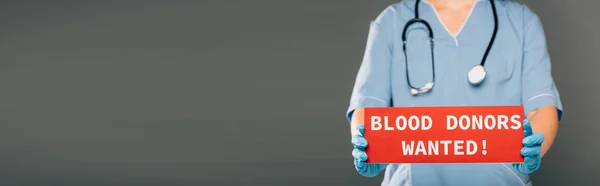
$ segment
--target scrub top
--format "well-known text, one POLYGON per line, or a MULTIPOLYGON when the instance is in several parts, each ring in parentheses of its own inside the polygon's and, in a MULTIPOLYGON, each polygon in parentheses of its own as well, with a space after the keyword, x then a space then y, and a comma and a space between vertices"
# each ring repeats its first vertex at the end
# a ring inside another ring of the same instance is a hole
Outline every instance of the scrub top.
MULTIPOLYGON (((557 89, 551 75, 551 65, 542 24, 538 16, 525 5, 511 1, 495 0, 498 19, 498 33, 484 65, 487 72, 485 80, 478 86, 472 86, 467 79, 467 72, 474 66, 480 64, 493 32, 494 20, 492 8, 489 0, 480 0, 476 2, 466 22, 455 37, 450 34, 440 20, 432 4, 422 0, 419 5, 419 16, 431 25, 434 35, 434 46, 435 71, 432 71, 430 46, 427 29, 421 23, 414 24, 408 29, 407 40, 408 71, 411 83, 416 87, 421 87, 427 82, 432 80, 432 73, 435 73, 435 85, 431 91, 423 94, 412 95, 408 84, 401 38, 405 23, 414 17, 415 0, 404 0, 391 5, 381 12, 377 18, 371 22, 364 57, 357 75, 346 117, 350 121, 353 111, 358 107, 423 106, 486 106, 523 105, 526 113, 546 105, 556 106, 559 113, 559 120, 562 115, 562 106, 557 89)), ((436 186, 440 185, 461 186, 520 186, 532 184, 528 176, 513 170, 510 164, 389 164, 385 170, 384 180, 381 185, 406 186, 436 186)))

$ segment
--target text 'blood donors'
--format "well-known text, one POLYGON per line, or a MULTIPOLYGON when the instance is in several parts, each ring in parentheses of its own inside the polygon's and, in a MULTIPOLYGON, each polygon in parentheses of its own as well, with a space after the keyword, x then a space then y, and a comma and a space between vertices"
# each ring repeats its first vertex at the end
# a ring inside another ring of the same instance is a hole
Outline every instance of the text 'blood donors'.
POLYGON ((365 109, 365 137, 370 144, 366 150, 369 155, 367 162, 394 163, 394 162, 431 163, 458 162, 523 162, 519 152, 522 147, 521 141, 523 137, 523 106, 507 106, 491 107, 409 107, 375 108, 365 109))
MULTIPOLYGON (((474 115, 470 116, 466 115, 456 116, 447 114, 445 123, 447 130, 453 130, 457 129, 462 130, 518 130, 522 128, 521 115, 515 115, 510 116, 502 115, 474 115)), ((370 116, 371 130, 429 130, 433 125, 433 121, 431 117, 426 115, 418 116, 410 116, 398 115, 391 123, 388 116, 370 116)))

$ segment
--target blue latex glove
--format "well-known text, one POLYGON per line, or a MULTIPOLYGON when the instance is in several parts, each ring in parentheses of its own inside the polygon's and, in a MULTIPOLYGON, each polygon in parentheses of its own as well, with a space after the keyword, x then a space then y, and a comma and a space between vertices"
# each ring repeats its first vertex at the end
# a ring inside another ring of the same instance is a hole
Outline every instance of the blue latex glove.
POLYGON ((366 139, 363 137, 364 133, 364 125, 360 125, 356 128, 360 133, 360 135, 354 135, 351 142, 354 146, 352 153, 354 159, 354 163, 355 167, 359 174, 366 177, 373 177, 377 176, 380 172, 386 168, 387 164, 367 164, 366 161, 368 157, 365 151, 368 144, 366 139))
POLYGON ((524 163, 516 163, 512 166, 514 169, 522 174, 529 174, 539 169, 541 162, 541 154, 542 148, 541 146, 544 140, 544 135, 540 132, 533 133, 529 122, 526 118, 524 121, 524 126, 525 136, 522 142, 525 147, 521 150, 521 154, 524 158, 524 163))

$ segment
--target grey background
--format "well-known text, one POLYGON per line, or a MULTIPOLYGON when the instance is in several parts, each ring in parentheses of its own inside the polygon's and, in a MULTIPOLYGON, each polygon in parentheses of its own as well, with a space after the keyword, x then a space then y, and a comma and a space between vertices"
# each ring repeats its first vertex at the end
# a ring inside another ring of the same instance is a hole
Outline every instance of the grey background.
MULTIPOLYGON (((344 117, 354 78, 363 54, 369 21, 394 0, 369 1, 359 0, 295 1, 267 0, 245 1, 74 1, 3 1, 0 10, 0 186, 59 185, 63 186, 150 185, 378 185, 382 177, 370 179, 359 176, 353 169, 348 125, 344 117)), ((598 74, 600 53, 596 7, 600 6, 598 1, 522 0, 541 16, 545 26, 553 63, 553 71, 565 108, 565 118, 561 125, 558 140, 544 161, 541 170, 533 175, 536 185, 567 185, 573 182, 595 186, 600 180, 598 171, 600 151, 598 140, 599 119, 595 115, 600 108, 598 74)))

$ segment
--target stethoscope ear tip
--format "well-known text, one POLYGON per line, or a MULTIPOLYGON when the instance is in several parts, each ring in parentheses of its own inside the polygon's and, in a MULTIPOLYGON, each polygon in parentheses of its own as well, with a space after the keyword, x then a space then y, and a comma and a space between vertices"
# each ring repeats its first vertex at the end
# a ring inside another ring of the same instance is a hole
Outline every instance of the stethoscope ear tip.
POLYGON ((421 93, 427 92, 431 90, 433 87, 434 83, 432 82, 428 82, 424 85, 425 86, 419 89, 413 88, 411 88, 411 94, 414 95, 421 93))
POLYGON ((418 92, 419 91, 413 88, 411 88, 411 93, 412 95, 416 95, 418 92))
POLYGON ((433 82, 429 82, 425 84, 424 89, 432 89, 433 87, 433 82))

